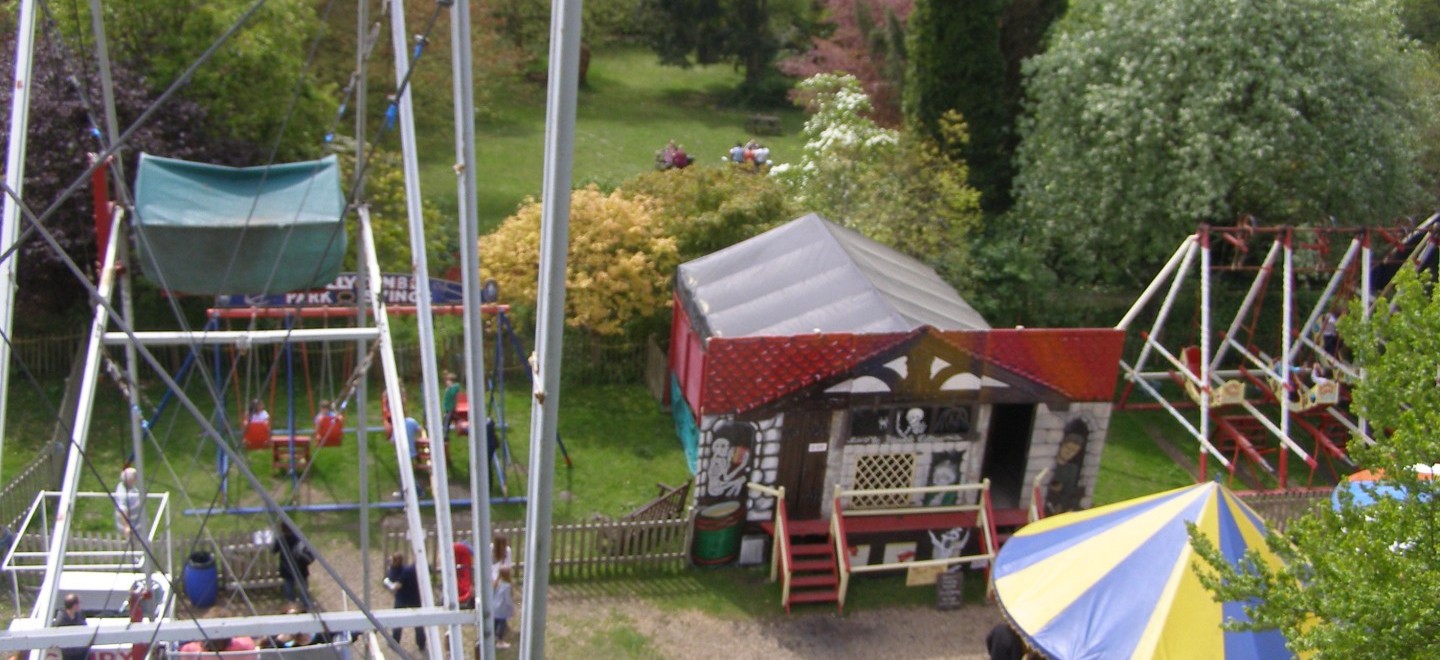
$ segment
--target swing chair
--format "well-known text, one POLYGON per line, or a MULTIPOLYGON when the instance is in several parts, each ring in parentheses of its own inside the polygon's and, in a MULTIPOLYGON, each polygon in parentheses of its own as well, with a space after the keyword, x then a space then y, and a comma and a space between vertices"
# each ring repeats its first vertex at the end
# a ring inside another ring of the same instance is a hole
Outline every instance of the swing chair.
MULTIPOLYGON (((1245 385, 1242 381, 1234 379, 1226 380, 1219 386, 1212 389, 1208 404, 1212 408, 1218 408, 1226 406, 1237 405, 1245 401, 1246 390, 1245 385)), ((1188 346, 1183 349, 1182 358, 1189 373, 1197 379, 1202 377, 1201 352, 1199 346, 1188 346)), ((1193 379, 1177 375, 1177 380, 1181 381, 1187 394, 1198 405, 1202 399, 1200 390, 1193 379)))

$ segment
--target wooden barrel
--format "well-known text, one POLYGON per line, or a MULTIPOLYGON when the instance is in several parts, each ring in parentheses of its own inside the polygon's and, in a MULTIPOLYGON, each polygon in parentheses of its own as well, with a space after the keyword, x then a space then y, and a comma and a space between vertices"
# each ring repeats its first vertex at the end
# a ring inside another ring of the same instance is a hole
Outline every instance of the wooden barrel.
POLYGON ((695 564, 703 566, 717 566, 733 562, 738 555, 740 546, 742 526, 745 513, 741 501, 729 501, 711 505, 701 510, 696 519, 694 540, 692 556, 695 564))

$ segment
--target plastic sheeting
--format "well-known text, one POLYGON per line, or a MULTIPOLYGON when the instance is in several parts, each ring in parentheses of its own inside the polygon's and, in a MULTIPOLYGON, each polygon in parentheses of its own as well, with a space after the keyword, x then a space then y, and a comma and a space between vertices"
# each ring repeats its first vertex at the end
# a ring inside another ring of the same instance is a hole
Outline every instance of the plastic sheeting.
POLYGON ((1003 612, 1032 646, 1051 658, 1290 658, 1283 636, 1278 631, 1246 632, 1223 630, 1223 620, 1246 620, 1242 603, 1217 603, 1200 583, 1194 569, 1204 562, 1191 549, 1185 523, 1194 522, 1217 546, 1232 565, 1238 565, 1246 550, 1257 549, 1265 562, 1276 568, 1281 562, 1264 542, 1265 527, 1255 512, 1219 483, 1205 483, 1075 513, 1060 514, 1025 526, 1003 546, 994 563, 995 590, 1003 612))
POLYGON ((680 298, 702 339, 721 337, 789 336, 813 333, 872 333, 905 332, 926 325, 942 330, 983 330, 991 326, 927 265, 812 213, 765 233, 680 266, 677 279, 680 298))
POLYGON ((236 168, 190 162, 142 154, 136 184, 136 227, 142 273, 168 291, 193 294, 270 294, 322 287, 338 274, 347 246, 343 220, 345 207, 337 158, 260 167, 236 168))

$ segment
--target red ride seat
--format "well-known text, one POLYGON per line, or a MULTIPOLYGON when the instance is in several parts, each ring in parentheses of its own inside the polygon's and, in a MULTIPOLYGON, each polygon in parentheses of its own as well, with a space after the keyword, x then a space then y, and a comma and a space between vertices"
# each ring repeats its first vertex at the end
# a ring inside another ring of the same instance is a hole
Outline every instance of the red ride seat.
POLYGON ((468 435, 469 427, 469 411, 468 394, 462 391, 458 393, 455 410, 451 414, 451 418, 449 421, 449 429, 462 436, 468 435))
POLYGON ((341 446, 344 432, 344 415, 330 415, 317 417, 314 432, 314 436, 320 446, 326 447, 341 446))
POLYGON ((252 450, 264 449, 268 446, 272 435, 271 422, 267 419, 257 421, 247 422, 243 434, 246 450, 252 450))

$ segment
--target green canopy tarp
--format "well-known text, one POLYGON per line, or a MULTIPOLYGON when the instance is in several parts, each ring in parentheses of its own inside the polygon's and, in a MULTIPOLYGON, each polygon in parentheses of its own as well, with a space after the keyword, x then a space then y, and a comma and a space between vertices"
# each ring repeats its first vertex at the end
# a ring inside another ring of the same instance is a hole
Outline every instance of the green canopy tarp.
POLYGON ((337 158, 259 167, 237 168, 190 162, 142 154, 136 184, 136 220, 142 273, 169 291, 193 294, 267 294, 323 287, 338 274, 347 247, 343 219, 345 206, 337 158))

